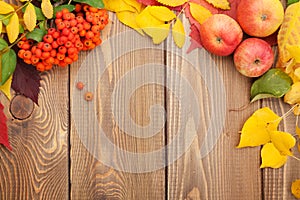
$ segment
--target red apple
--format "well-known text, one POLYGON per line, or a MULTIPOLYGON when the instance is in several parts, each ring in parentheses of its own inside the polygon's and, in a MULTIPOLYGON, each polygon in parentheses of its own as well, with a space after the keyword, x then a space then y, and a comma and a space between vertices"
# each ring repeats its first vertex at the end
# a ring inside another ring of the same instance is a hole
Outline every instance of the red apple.
POLYGON ((225 56, 230 55, 234 51, 241 41, 243 36, 242 30, 238 23, 232 18, 226 15, 222 14, 214 14, 205 21, 200 27, 200 35, 203 47, 208 51, 214 54, 221 56, 225 56))
POLYGON ((249 38, 245 40, 237 47, 237 48, 234 53, 234 63, 237 70, 242 74, 248 77, 256 77, 260 76, 265 73, 268 69, 270 69, 274 61, 274 54, 270 45, 265 41, 261 39, 257 38, 249 38))
POLYGON ((278 0, 241 0, 238 5, 237 12, 237 20, 244 32, 251 36, 261 37, 265 37, 270 35, 276 31, 282 23, 284 18, 284 9, 282 3, 278 0))

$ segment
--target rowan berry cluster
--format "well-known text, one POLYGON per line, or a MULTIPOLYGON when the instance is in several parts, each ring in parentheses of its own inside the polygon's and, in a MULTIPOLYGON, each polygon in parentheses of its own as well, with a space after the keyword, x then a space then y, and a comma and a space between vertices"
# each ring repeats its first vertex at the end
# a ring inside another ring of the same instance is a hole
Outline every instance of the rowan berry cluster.
POLYGON ((49 28, 42 41, 37 43, 32 40, 25 37, 18 43, 19 50, 18 52, 18 56, 23 59, 25 63, 34 65, 38 71, 50 70, 54 64, 63 67, 64 67, 78 60, 78 53, 82 50, 91 50, 101 43, 101 32, 108 22, 108 15, 106 10, 95 8, 85 4, 76 4, 74 13, 66 9, 63 10, 56 13, 55 24, 55 28, 49 28))

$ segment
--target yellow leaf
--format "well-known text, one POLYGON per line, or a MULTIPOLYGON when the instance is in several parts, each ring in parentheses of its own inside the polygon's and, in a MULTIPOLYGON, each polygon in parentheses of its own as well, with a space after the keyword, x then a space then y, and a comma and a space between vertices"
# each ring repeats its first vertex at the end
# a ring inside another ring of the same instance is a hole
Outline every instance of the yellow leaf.
POLYGON ((284 102, 288 103, 289 104, 293 104, 300 103, 300 82, 297 82, 292 85, 290 90, 285 94, 284 98, 284 102))
POLYGON ((206 1, 214 6, 214 7, 223 9, 224 10, 228 10, 230 9, 230 5, 228 1, 226 0, 206 0, 206 1))
POLYGON ((188 1, 186 0, 157 0, 159 3, 170 6, 174 7, 182 5, 188 1))
POLYGON ((279 123, 280 123, 281 119, 278 115, 275 114, 272 110, 267 107, 264 107, 254 112, 252 116, 248 118, 243 127, 241 132, 241 136, 239 145, 237 146, 238 148, 250 146, 251 147, 255 146, 259 146, 265 144, 271 140, 270 135, 270 131, 276 131, 279 123))
MULTIPOLYGON (((136 4, 131 5, 127 3, 123 0, 103 0, 103 2, 105 6, 106 9, 110 11, 115 12, 127 11, 136 12, 135 7, 134 7, 136 4)), ((131 1, 126 1, 129 2, 131 1)))
POLYGON ((298 137, 300 138, 300 129, 298 125, 296 127, 296 131, 295 131, 298 137))
POLYGON ((29 31, 33 31, 36 25, 37 16, 36 15, 35 9, 33 5, 34 4, 29 3, 25 10, 23 18, 24 18, 24 22, 26 26, 26 27, 29 31))
POLYGON ((212 17, 212 13, 209 10, 202 6, 198 4, 194 3, 190 2, 192 3, 188 3, 190 4, 190 10, 192 17, 196 20, 201 24, 208 19, 211 15, 212 17))
POLYGON ((285 12, 284 20, 278 33, 278 43, 279 57, 278 62, 285 63, 289 61, 293 57, 289 51, 288 52, 287 47, 288 45, 293 46, 299 46, 300 44, 300 1, 289 6, 288 6, 285 12))
POLYGON ((9 4, 3 1, 0 1, 0 14, 7 14, 14 11, 16 10, 9 4))
POLYGON ((185 32, 184 27, 180 19, 178 17, 172 29, 172 34, 175 44, 180 48, 182 48, 185 42, 185 32))
POLYGON ((143 8, 143 4, 142 4, 135 0, 124 0, 125 3, 135 8, 138 13, 140 13, 141 12, 143 8))
POLYGON ((161 24, 154 27, 147 27, 142 29, 146 32, 144 33, 148 34, 152 39, 154 44, 159 44, 167 38, 169 33, 170 25, 171 24, 161 24))
POLYGON ((0 86, 0 92, 1 90, 10 101, 11 99, 11 92, 10 92, 12 80, 12 76, 11 75, 7 81, 6 81, 4 85, 0 86))
POLYGON ((42 12, 46 18, 51 19, 53 16, 53 7, 50 1, 51 0, 42 0, 41 6, 42 12))
POLYGON ((156 18, 152 15, 151 15, 149 11, 151 6, 147 6, 142 12, 136 16, 136 20, 137 24, 140 28, 150 27, 154 27, 158 25, 164 24, 164 22, 156 18))
POLYGON ((141 34, 144 35, 143 31, 140 29, 136 21, 136 17, 138 14, 139 13, 128 11, 120 11, 122 12, 117 12, 116 15, 118 17, 119 21, 120 21, 126 25, 134 29, 141 34))
POLYGON ((170 21, 176 18, 176 16, 169 8, 162 6, 149 6, 147 7, 150 14, 156 18, 161 21, 166 22, 170 21))
POLYGON ((287 156, 284 156, 280 154, 280 153, 273 144, 274 143, 268 143, 264 145, 261 151, 261 153, 262 163, 260 167, 263 168, 268 167, 275 168, 279 168, 285 164, 287 160, 287 156))
POLYGON ((294 59, 296 63, 300 63, 300 45, 286 45, 286 49, 289 53, 292 58, 294 58, 294 59))
POLYGON ((298 199, 300 199, 300 179, 296 179, 298 180, 293 181, 291 187, 291 193, 298 199))
POLYGON ((3 26, 2 21, 0 21, 0 33, 1 35, 2 31, 3 26))
POLYGON ((272 131, 271 133, 270 131, 271 141, 279 152, 280 152, 281 155, 287 155, 291 156, 292 154, 293 153, 289 150, 296 145, 296 139, 290 134, 285 132, 277 131, 272 131))
POLYGON ((19 32, 19 19, 17 14, 15 12, 11 17, 7 26, 6 25, 6 29, 8 37, 10 43, 12 43, 18 38, 19 32))

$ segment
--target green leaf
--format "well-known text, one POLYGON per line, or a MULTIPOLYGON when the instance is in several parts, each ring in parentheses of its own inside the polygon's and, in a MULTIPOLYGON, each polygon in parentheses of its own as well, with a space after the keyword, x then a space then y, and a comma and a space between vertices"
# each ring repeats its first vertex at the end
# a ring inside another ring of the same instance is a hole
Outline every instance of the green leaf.
POLYGON ((3 54, 1 58, 2 68, 2 74, 1 81, 0 85, 3 85, 13 73, 16 67, 16 63, 17 59, 15 51, 11 49, 8 50, 8 51, 3 54))
POLYGON ((0 51, 7 47, 8 47, 8 45, 6 41, 2 38, 0 38, 0 51))
POLYGON ((74 9, 75 11, 75 6, 73 5, 68 5, 64 4, 66 5, 62 5, 55 7, 54 8, 54 13, 53 11, 54 17, 54 19, 56 14, 59 10, 60 11, 65 8, 69 10, 71 13, 74 9))
POLYGON ((287 4, 288 6, 294 3, 296 3, 300 1, 298 0, 287 0, 287 4))
POLYGON ((46 31, 38 28, 36 28, 31 32, 30 32, 25 36, 29 39, 32 39, 38 42, 41 42, 43 38, 43 37, 46 33, 46 31))
POLYGON ((0 14, 0 19, 4 25, 6 26, 8 25, 10 17, 7 17, 7 15, 0 14), (3 18, 4 18, 4 19, 3 18), (2 20, 3 19, 3 20, 2 20))
POLYGON ((279 98, 281 97, 289 91, 292 83, 292 79, 285 73, 279 69, 275 68, 271 69, 261 77, 255 81, 252 85, 251 90, 251 102, 264 98, 274 97, 279 98))
POLYGON ((75 2, 88 4, 89 5, 96 8, 104 8, 104 4, 102 0, 72 0, 75 2))

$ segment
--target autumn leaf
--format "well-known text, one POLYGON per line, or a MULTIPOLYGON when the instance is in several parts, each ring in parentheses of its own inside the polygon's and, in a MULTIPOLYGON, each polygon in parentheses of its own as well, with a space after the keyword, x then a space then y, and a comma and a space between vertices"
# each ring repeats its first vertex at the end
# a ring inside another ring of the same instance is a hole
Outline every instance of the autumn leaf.
POLYGON ((226 0, 206 0, 206 1, 214 6, 214 7, 219 8, 226 10, 229 10, 230 9, 230 5, 228 1, 226 0))
POLYGON ((3 24, 1 20, 0 23, 0 35, 2 32, 3 24))
POLYGON ((6 27, 6 29, 8 37, 10 43, 12 43, 18 38, 19 32, 19 19, 17 14, 15 12, 11 17, 9 21, 9 23, 6 27))
POLYGON ((138 13, 129 11, 120 11, 122 12, 117 12, 116 15, 117 17, 120 21, 121 22, 126 25, 134 29, 142 35, 144 35, 143 31, 141 30, 136 21, 136 16, 137 18, 138 13))
POLYGON ((148 6, 148 5, 152 6, 156 5, 160 5, 160 3, 155 0, 138 0, 136 1, 144 5, 148 6))
POLYGON ((300 199, 300 179, 296 179, 298 180, 293 181, 291 187, 291 193, 298 199, 300 199))
POLYGON ((160 3, 168 6, 174 7, 182 5, 188 1, 186 0, 156 0, 160 3))
POLYGON ((300 2, 297 2, 287 7, 286 11, 285 12, 284 20, 278 33, 278 43, 279 57, 278 62, 281 63, 286 63, 293 58, 292 54, 288 51, 287 47, 290 46, 299 46, 300 44, 300 25, 299 27, 300 21, 300 2))
POLYGON ((252 116, 248 118, 243 127, 241 132, 241 136, 240 141, 237 147, 239 148, 246 147, 250 147, 259 146, 271 141, 270 132, 272 131, 276 131, 279 123, 280 123, 281 119, 280 117, 273 112, 270 108, 266 107, 264 107, 254 112, 252 116))
POLYGON ((136 4, 132 5, 128 4, 123 0, 113 0, 115 1, 108 0, 104 0, 104 4, 106 9, 113 12, 117 12, 126 11, 137 12, 135 7, 133 6, 136 4))
POLYGON ((50 1, 51 0, 42 0, 41 7, 42 11, 46 18, 51 19, 53 16, 53 7, 50 1))
POLYGON ((292 155, 292 152, 289 150, 296 145, 296 139, 290 134, 285 132, 277 131, 273 131, 271 132, 270 133, 271 141, 279 152, 280 152, 281 155, 290 156, 292 155))
POLYGON ((288 91, 284 97, 284 102, 288 103, 289 104, 293 104, 300 103, 300 82, 297 82, 292 85, 290 90, 288 91))
POLYGON ((287 160, 287 156, 283 155, 280 154, 280 153, 274 145, 273 143, 266 143, 263 147, 261 151, 261 153, 262 163, 260 167, 263 168, 268 167, 275 168, 279 168, 283 166, 286 162, 287 160))
POLYGON ((143 9, 143 5, 135 0, 124 0, 126 4, 127 4, 135 8, 138 13, 140 13, 142 10, 143 9))
POLYGON ((38 105, 38 96, 40 89, 40 82, 41 78, 39 73, 34 67, 23 62, 24 61, 18 58, 17 66, 13 75, 12 83, 12 87, 15 91, 16 92, 21 94, 29 98, 38 105))
POLYGON ((178 18, 177 17, 175 24, 173 26, 172 30, 172 34, 175 44, 180 48, 182 48, 185 42, 185 32, 184 27, 180 19, 178 18))
POLYGON ((207 19, 211 16, 212 16, 212 14, 209 10, 202 6, 198 4, 194 3, 190 3, 189 6, 190 4, 190 12, 194 19, 196 20, 201 24, 207 19))
POLYGON ((164 23, 172 20, 176 18, 176 16, 171 10, 166 7, 162 6, 149 6, 151 7, 147 7, 150 14, 159 20, 164 22, 164 23))
POLYGON ((190 26, 190 32, 189 37, 190 35, 190 41, 191 43, 187 51, 187 53, 188 53, 197 48, 201 48, 202 47, 201 43, 202 44, 200 36, 200 34, 199 30, 194 24, 190 26))
POLYGON ((15 11, 15 9, 9 4, 3 1, 0 1, 0 14, 7 14, 15 11))
POLYGON ((11 100, 11 94, 10 90, 11 90, 12 77, 11 75, 7 81, 6 81, 4 85, 0 86, 0 91, 2 91, 8 99, 9 100, 11 100))
POLYGON ((16 65, 16 54, 14 50, 10 49, 9 49, 2 55, 1 56, 1 80, 0 85, 2 85, 8 80, 10 76, 14 73, 16 65))
POLYGON ((23 18, 24 20, 24 24, 25 22, 26 27, 30 32, 33 31, 36 25, 37 16, 36 15, 35 9, 33 5, 34 4, 29 3, 25 10, 23 18))
POLYGON ((9 142, 8 134, 8 130, 6 122, 7 122, 7 119, 3 111, 4 107, 1 103, 0 101, 0 144, 3 144, 7 149, 12 150, 12 148, 9 142))

